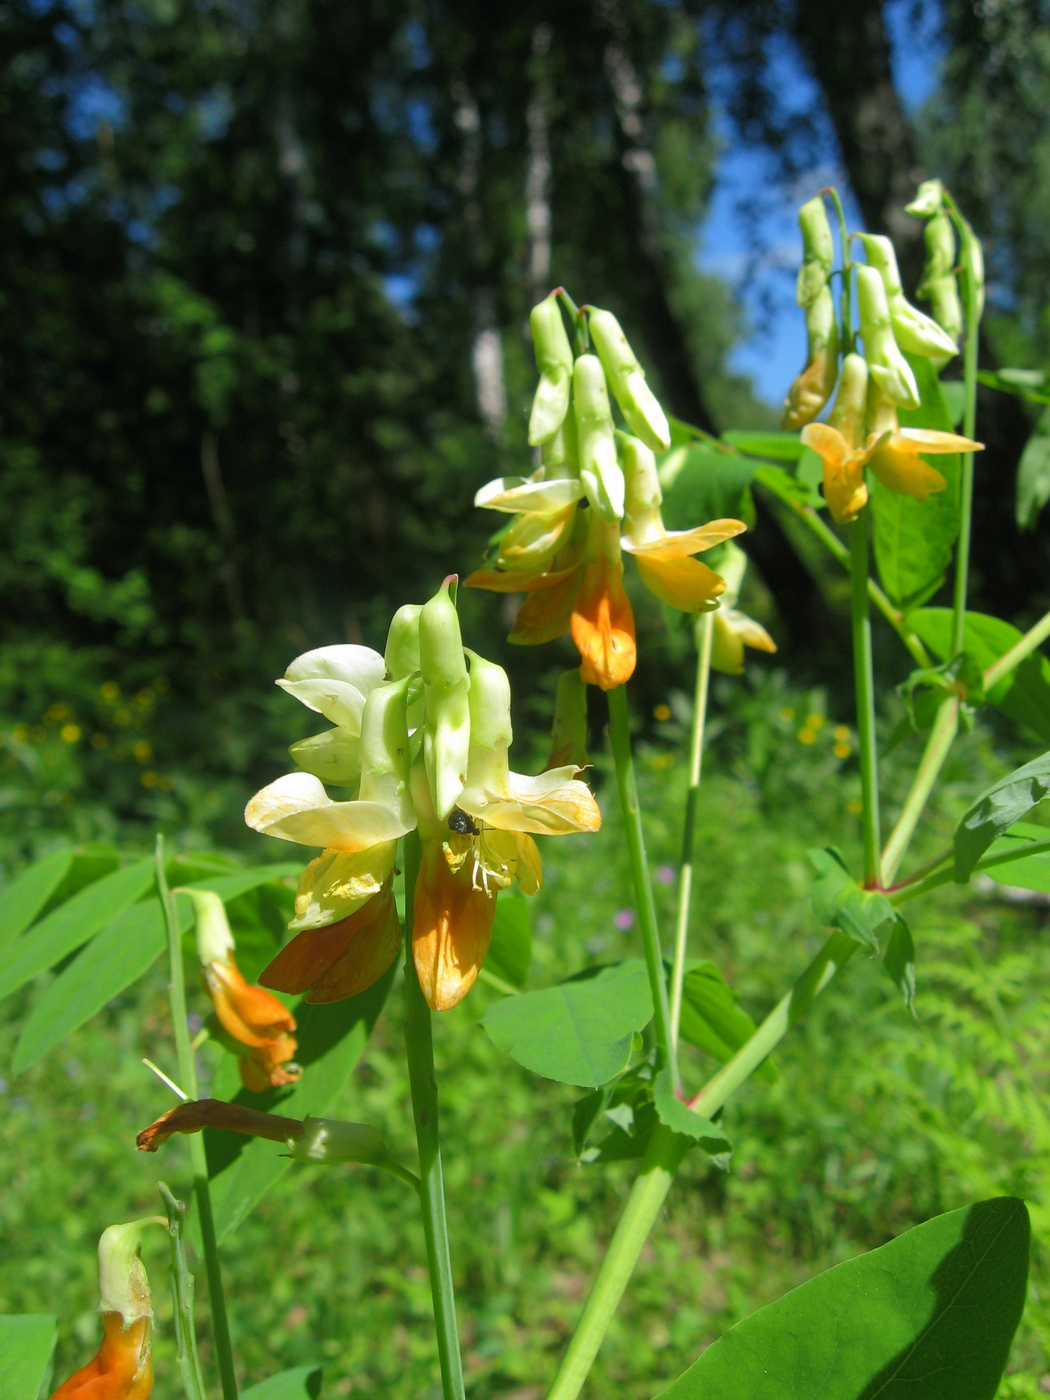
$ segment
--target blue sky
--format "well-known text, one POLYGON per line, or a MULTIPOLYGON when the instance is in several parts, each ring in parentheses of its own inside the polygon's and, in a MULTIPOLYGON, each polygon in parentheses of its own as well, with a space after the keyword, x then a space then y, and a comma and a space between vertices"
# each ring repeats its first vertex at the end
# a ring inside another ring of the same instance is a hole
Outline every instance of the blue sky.
MULTIPOLYGON (((845 195, 847 217, 855 227, 860 221, 843 173, 832 163, 819 167, 790 190, 777 184, 772 163, 762 150, 739 143, 725 118, 719 122, 725 138, 725 152, 719 163, 716 186, 701 236, 699 266, 726 279, 739 290, 752 331, 733 349, 731 367, 751 377, 761 398, 778 405, 804 361, 805 337, 802 317, 794 302, 794 281, 802 250, 795 212, 800 203, 831 182, 845 195), (755 247, 742 227, 737 205, 757 190, 764 192, 766 206, 755 229, 759 253, 756 267, 753 262, 755 247)), ((913 110, 923 103, 935 87, 941 51, 932 22, 915 29, 909 23, 910 0, 894 0, 888 8, 894 47, 894 77, 906 108, 913 110)), ((796 55, 786 50, 777 56, 778 82, 808 99, 814 87, 796 55)))

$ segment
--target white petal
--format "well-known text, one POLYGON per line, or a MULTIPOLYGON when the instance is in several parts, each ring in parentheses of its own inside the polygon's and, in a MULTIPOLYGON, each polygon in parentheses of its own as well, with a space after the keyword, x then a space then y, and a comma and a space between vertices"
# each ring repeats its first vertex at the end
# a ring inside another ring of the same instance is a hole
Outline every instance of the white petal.
POLYGON ((489 792, 478 788, 466 789, 460 796, 458 805, 471 816, 487 825, 501 830, 523 833, 554 835, 597 830, 601 823, 600 813, 590 788, 571 776, 579 770, 572 764, 533 777, 511 773, 503 793, 489 792))
POLYGON ((298 681, 320 678, 334 679, 348 683, 365 695, 385 680, 385 664, 382 656, 370 648, 351 644, 339 644, 314 649, 297 657, 286 670, 285 680, 298 681))
POLYGON ((581 483, 577 479, 559 478, 549 481, 531 481, 518 477, 508 477, 494 480, 479 490, 475 498, 475 506, 513 513, 551 513, 562 510, 580 500, 584 494, 581 483))
POLYGON ((346 682, 330 678, 312 678, 300 680, 278 679, 275 684, 312 710, 321 714, 333 723, 347 730, 355 737, 360 735, 362 713, 364 708, 365 696, 357 687, 346 682))
POLYGON ((297 773, 284 776, 255 795, 245 809, 245 820, 250 827, 265 834, 302 844, 353 852, 363 850, 382 841, 395 840, 409 830, 395 813, 376 802, 332 802, 319 780, 309 773, 297 773))

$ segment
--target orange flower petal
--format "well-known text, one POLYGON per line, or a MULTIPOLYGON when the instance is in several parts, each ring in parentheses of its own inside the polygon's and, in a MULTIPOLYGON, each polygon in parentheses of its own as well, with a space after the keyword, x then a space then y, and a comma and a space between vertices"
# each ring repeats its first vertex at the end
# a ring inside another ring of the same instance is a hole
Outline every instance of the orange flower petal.
POLYGON ((308 993, 306 1001, 323 1002, 340 1000, 365 990, 383 975, 396 955, 400 940, 400 931, 392 891, 392 880, 388 880, 381 891, 347 918, 322 928, 302 931, 284 947, 264 970, 259 979, 267 986, 292 994, 308 993))
POLYGON ((413 931, 413 956, 420 985, 429 1008, 438 1011, 451 1009, 466 995, 475 981, 489 948, 496 903, 496 892, 473 888, 472 862, 468 859, 455 872, 450 868, 441 845, 435 841, 426 843, 415 891, 413 931))
POLYGON ((294 1017, 276 998, 262 988, 248 984, 240 973, 231 955, 228 963, 214 962, 203 969, 205 985, 212 999, 217 1016, 224 1028, 233 1038, 250 1047, 265 1046, 287 1033, 295 1030, 296 1024, 294 1017))
POLYGON ((304 1130, 302 1121, 263 1112, 235 1103, 212 1099, 182 1102, 166 1112, 137 1135, 136 1146, 141 1151, 154 1152, 175 1133, 193 1133, 209 1128, 282 1142, 303 1137, 304 1130))
POLYGON ((947 482, 941 474, 921 459, 920 452, 931 450, 926 444, 905 437, 902 433, 894 433, 876 448, 870 460, 871 469, 882 484, 892 491, 909 496, 921 502, 926 502, 930 494, 945 489, 947 482))
POLYGON ((559 573, 557 583, 541 592, 537 591, 526 597, 508 639, 516 645, 538 645, 555 639, 569 628, 576 599, 583 576, 583 567, 579 565, 559 573))
POLYGON ((401 944, 401 927, 392 893, 376 897, 377 907, 374 918, 361 930, 343 956, 337 959, 313 985, 305 999, 309 1003, 330 1003, 354 996, 366 990, 384 975, 396 957, 401 944))
POLYGON ((93 1359, 61 1385, 51 1400, 148 1400, 153 1387, 153 1374, 150 1337, 150 1318, 139 1318, 125 1329, 123 1316, 118 1312, 106 1312, 104 1316, 104 1336, 99 1351, 93 1359))
POLYGON ((585 566, 583 582, 571 618, 572 637, 581 657, 580 673, 585 682, 608 690, 626 682, 634 672, 636 661, 636 645, 633 613, 622 583, 623 565, 619 560, 611 561, 603 554, 585 566))
POLYGON ((663 602, 676 609, 687 612, 711 611, 726 587, 724 580, 701 561, 688 557, 669 560, 638 555, 636 559, 641 577, 647 588, 663 602))

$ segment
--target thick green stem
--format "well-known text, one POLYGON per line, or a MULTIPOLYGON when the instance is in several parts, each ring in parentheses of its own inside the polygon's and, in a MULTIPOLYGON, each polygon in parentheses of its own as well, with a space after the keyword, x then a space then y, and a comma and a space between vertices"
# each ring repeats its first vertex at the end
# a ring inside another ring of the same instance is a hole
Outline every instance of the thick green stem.
POLYGON ((697 664, 689 757, 689 786, 686 800, 679 881, 677 915, 669 1004, 670 1036, 672 1043, 677 1046, 681 1013, 691 897, 695 827, 699 801, 704 737, 714 630, 714 613, 700 614, 696 624, 697 664))
POLYGON ((654 1008, 654 1028, 657 1045, 664 1062, 669 1067, 675 1093, 681 1088, 675 1044, 671 1036, 669 1003, 652 886, 649 874, 631 746, 626 690, 622 685, 609 690, 610 737, 633 882, 654 1008))
POLYGON ((548 1396, 548 1400, 575 1400, 581 1390, 683 1158, 691 1143, 688 1139, 673 1133, 661 1124, 654 1131, 640 1169, 560 1368, 548 1396))
MULTIPOLYGON (((190 1159, 209 1289, 214 1344, 224 1400, 237 1400, 238 1394, 227 1310, 211 1199, 203 1134, 193 1134, 189 1139, 190 1159)), ((169 889, 165 873, 163 837, 158 835, 156 845, 157 884, 167 926, 170 970, 169 999, 181 1087, 192 1101, 198 1098, 195 1062, 188 1026, 180 921, 174 898, 169 889)))
POLYGON ((876 741, 871 627, 868 588, 870 507, 864 507, 851 527, 851 593, 854 673, 862 796, 862 827, 866 886, 875 887, 880 884, 880 833, 877 750, 876 741))
MULTIPOLYGON (((971 535, 974 477, 974 453, 963 453, 960 488, 959 525, 953 599, 952 657, 963 652, 971 535)), ((964 378, 965 400, 963 434, 973 440, 976 424, 976 398, 979 333, 978 290, 972 277, 967 277, 966 337, 964 357, 964 378)), ((969 237, 976 237, 966 225, 969 237)))
POLYGON ((464 1400, 464 1382, 459 1342, 443 1184, 438 1111, 438 1095, 434 1064, 431 1013, 420 986, 413 957, 412 934, 415 885, 421 858, 420 838, 414 832, 404 838, 405 896, 405 1038, 420 1169, 419 1193, 431 1287, 444 1400, 464 1400))
POLYGON ((200 1365, 194 1321, 194 1279, 187 1265, 182 1237, 186 1208, 184 1203, 174 1197, 165 1183, 159 1182, 158 1187, 168 1215, 168 1227, 172 1256, 171 1275, 175 1334, 177 1347, 176 1362, 187 1400, 206 1400, 206 1391, 200 1365))
POLYGON ((985 671, 983 681, 986 692, 1041 645, 1050 634, 1050 611, 1026 633, 985 671))
POLYGON ((960 702, 958 696, 954 694, 945 698, 938 710, 920 763, 896 825, 891 834, 882 855, 881 867, 883 883, 888 885, 892 882, 909 845, 916 826, 957 733, 960 702))

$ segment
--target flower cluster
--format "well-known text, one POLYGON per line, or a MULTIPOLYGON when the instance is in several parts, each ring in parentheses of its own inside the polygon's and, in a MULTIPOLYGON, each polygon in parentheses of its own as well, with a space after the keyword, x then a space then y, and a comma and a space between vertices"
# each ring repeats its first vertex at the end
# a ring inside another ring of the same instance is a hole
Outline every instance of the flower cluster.
POLYGON ((866 466, 887 489, 923 501, 946 486, 945 478, 923 459, 928 455, 980 450, 982 445, 960 435, 932 429, 899 426, 898 409, 918 409, 921 399, 914 374, 903 352, 928 358, 939 368, 957 353, 958 317, 944 286, 943 219, 937 222, 931 256, 937 264, 923 284, 938 291, 933 306, 943 314, 944 325, 915 308, 905 299, 891 240, 880 235, 858 234, 868 262, 856 267, 856 289, 863 354, 849 348, 838 371, 840 337, 830 290, 832 237, 822 199, 818 196, 801 207, 799 218, 804 241, 804 262, 799 275, 798 302, 807 312, 808 362, 788 392, 782 419, 784 428, 802 428, 802 441, 822 458, 824 495, 835 522, 846 523, 854 519, 867 502, 866 466), (837 382, 839 387, 826 424, 812 421, 829 400, 837 382))
POLYGON ((475 504, 515 517, 500 537, 495 560, 465 579, 468 586, 526 595, 509 639, 529 646, 549 641, 569 630, 581 656, 583 680, 608 690, 630 679, 636 664, 634 618, 623 584, 622 550, 634 555, 643 584, 664 603, 690 614, 715 609, 726 586, 718 574, 694 557, 745 530, 743 522, 727 518, 687 531, 666 531, 661 515, 661 493, 654 454, 670 449, 669 423, 614 315, 593 307, 574 313, 579 337, 594 346, 573 355, 558 302, 563 293, 554 292, 531 311, 530 322, 540 380, 529 421, 529 444, 540 449, 541 465, 531 477, 500 478, 479 489, 475 504), (610 387, 629 431, 616 430, 610 404, 610 387))
POLYGON ((515 881, 527 895, 538 890, 543 874, 533 835, 597 830, 601 819, 595 800, 572 762, 531 778, 509 771, 510 687, 504 669, 463 648, 450 577, 426 604, 401 607, 391 624, 384 656, 355 644, 323 647, 296 658, 278 685, 332 722, 332 728, 291 747, 300 770, 269 784, 248 803, 245 819, 256 831, 323 850, 300 878, 291 928, 297 933, 259 978, 267 986, 323 1003, 360 993, 382 976, 396 957, 401 935, 392 891, 397 840, 418 829, 423 851, 413 899, 412 943, 419 983, 432 1010, 457 1005, 473 983, 488 951, 498 891, 515 881), (322 781, 357 788, 356 798, 336 801, 328 797, 322 781))

